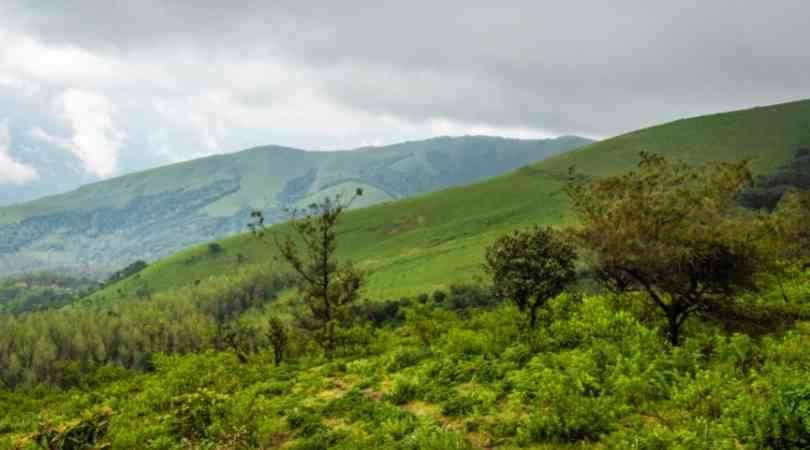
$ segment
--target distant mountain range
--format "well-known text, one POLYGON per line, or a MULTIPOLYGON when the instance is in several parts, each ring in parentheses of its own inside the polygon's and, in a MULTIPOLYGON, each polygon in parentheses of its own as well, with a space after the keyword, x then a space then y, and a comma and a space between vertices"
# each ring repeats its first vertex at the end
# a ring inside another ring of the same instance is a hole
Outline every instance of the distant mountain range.
POLYGON ((271 222, 286 219, 285 209, 303 206, 317 199, 359 187, 365 189, 359 207, 483 180, 591 143, 588 139, 570 136, 544 140, 520 140, 481 136, 457 137, 444 137, 380 147, 334 152, 312 152, 276 146, 257 147, 231 154, 208 157, 90 184, 71 192, 0 209, 0 275, 41 270, 55 270, 82 275, 103 276, 137 259, 157 259, 194 244, 221 238, 245 230, 251 209, 262 209, 271 222))

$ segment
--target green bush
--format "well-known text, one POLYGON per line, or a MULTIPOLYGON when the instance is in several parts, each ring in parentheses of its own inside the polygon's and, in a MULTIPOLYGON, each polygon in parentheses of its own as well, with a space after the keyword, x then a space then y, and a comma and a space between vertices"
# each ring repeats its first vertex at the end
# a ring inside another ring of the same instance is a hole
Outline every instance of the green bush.
POLYGON ((407 403, 420 397, 422 386, 414 379, 402 376, 396 378, 391 391, 385 398, 389 401, 395 404, 400 405, 407 403))

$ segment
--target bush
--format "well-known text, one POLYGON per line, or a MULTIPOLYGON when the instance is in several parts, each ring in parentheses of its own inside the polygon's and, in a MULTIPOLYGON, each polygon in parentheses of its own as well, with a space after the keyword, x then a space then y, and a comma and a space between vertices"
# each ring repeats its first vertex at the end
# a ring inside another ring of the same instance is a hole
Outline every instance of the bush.
POLYGON ((477 407, 481 405, 481 400, 475 397, 464 395, 460 395, 454 397, 443 403, 442 408, 442 413, 446 416, 453 417, 457 417, 471 415, 477 407))
POLYGON ((56 425, 49 421, 39 425, 37 431, 23 438, 17 442, 17 448, 21 448, 30 443, 34 443, 44 449, 79 450, 102 448, 109 446, 104 440, 110 424, 110 420, 114 414, 111 408, 104 406, 97 406, 82 413, 81 417, 56 425))
POLYGON ((433 301, 439 304, 443 303, 447 296, 447 295, 444 291, 440 290, 437 290, 433 292, 432 297, 433 301))
POLYGON ((447 302, 450 309, 461 311, 471 308, 491 308, 498 305, 501 301, 491 289, 475 285, 451 285, 447 302))
POLYGON ((803 381, 806 385, 777 391, 768 401, 761 405, 752 405, 740 414, 740 418, 737 423, 737 429, 742 441, 748 443, 754 448, 773 449, 803 449, 810 448, 810 385, 805 377, 803 381))
POLYGON ((388 362, 385 369, 389 372, 396 372, 405 368, 417 365, 421 361, 428 358, 433 355, 429 349, 421 348, 406 347, 404 348, 399 348, 392 353, 388 358, 388 362))
POLYGON ((174 406, 175 431, 180 435, 190 439, 206 437, 208 427, 216 420, 222 416, 225 410, 225 404, 229 401, 229 397, 206 388, 202 388, 193 393, 176 396, 172 402, 174 406))
POLYGON ((421 387, 417 381, 413 379, 405 377, 398 377, 395 381, 392 389, 390 393, 386 395, 386 400, 398 405, 401 405, 417 399, 420 397, 421 387))

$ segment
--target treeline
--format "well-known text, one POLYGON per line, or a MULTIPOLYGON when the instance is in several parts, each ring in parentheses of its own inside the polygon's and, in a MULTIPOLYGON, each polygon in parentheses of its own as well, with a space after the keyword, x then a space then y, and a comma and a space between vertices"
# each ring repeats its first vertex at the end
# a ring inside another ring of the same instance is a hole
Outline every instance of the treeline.
POLYGON ((125 367, 148 370, 151 366, 150 356, 155 352, 183 353, 217 346, 222 339, 222 326, 250 308, 257 307, 274 298, 287 282, 268 267, 248 269, 232 275, 209 279, 196 285, 153 296, 151 300, 106 306, 102 304, 78 304, 72 307, 33 313, 17 317, 10 315, 0 315, 0 382, 9 387, 46 383, 62 386, 77 385, 84 374, 102 365, 115 364, 125 367))
POLYGON ((778 169, 774 173, 758 177, 750 188, 745 189, 740 196, 740 200, 743 205, 753 209, 762 209, 773 211, 778 205, 785 193, 791 190, 810 190, 810 148, 801 148, 796 151, 792 160, 778 169))
POLYGON ((16 315, 56 308, 66 305, 95 291, 100 286, 97 282, 87 279, 76 278, 44 272, 12 277, 0 281, 0 314, 5 313, 16 315))

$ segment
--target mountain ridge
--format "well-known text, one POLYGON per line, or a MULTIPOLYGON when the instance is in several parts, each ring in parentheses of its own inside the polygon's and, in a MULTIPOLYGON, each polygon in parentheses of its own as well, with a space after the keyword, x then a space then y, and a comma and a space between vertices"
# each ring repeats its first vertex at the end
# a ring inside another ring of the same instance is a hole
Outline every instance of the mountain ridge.
POLYGON ((364 206, 481 180, 589 143, 589 139, 572 137, 538 140, 523 140, 482 136, 446 137, 345 151, 315 152, 280 146, 257 146, 237 152, 178 163, 89 184, 70 192, 0 209, 0 274, 39 270, 58 270, 77 274, 102 276, 137 259, 157 259, 194 244, 224 237, 244 230, 251 210, 263 209, 271 222, 284 219, 284 209, 302 206, 314 199, 347 189, 347 183, 364 187, 366 194, 357 206, 364 206))

